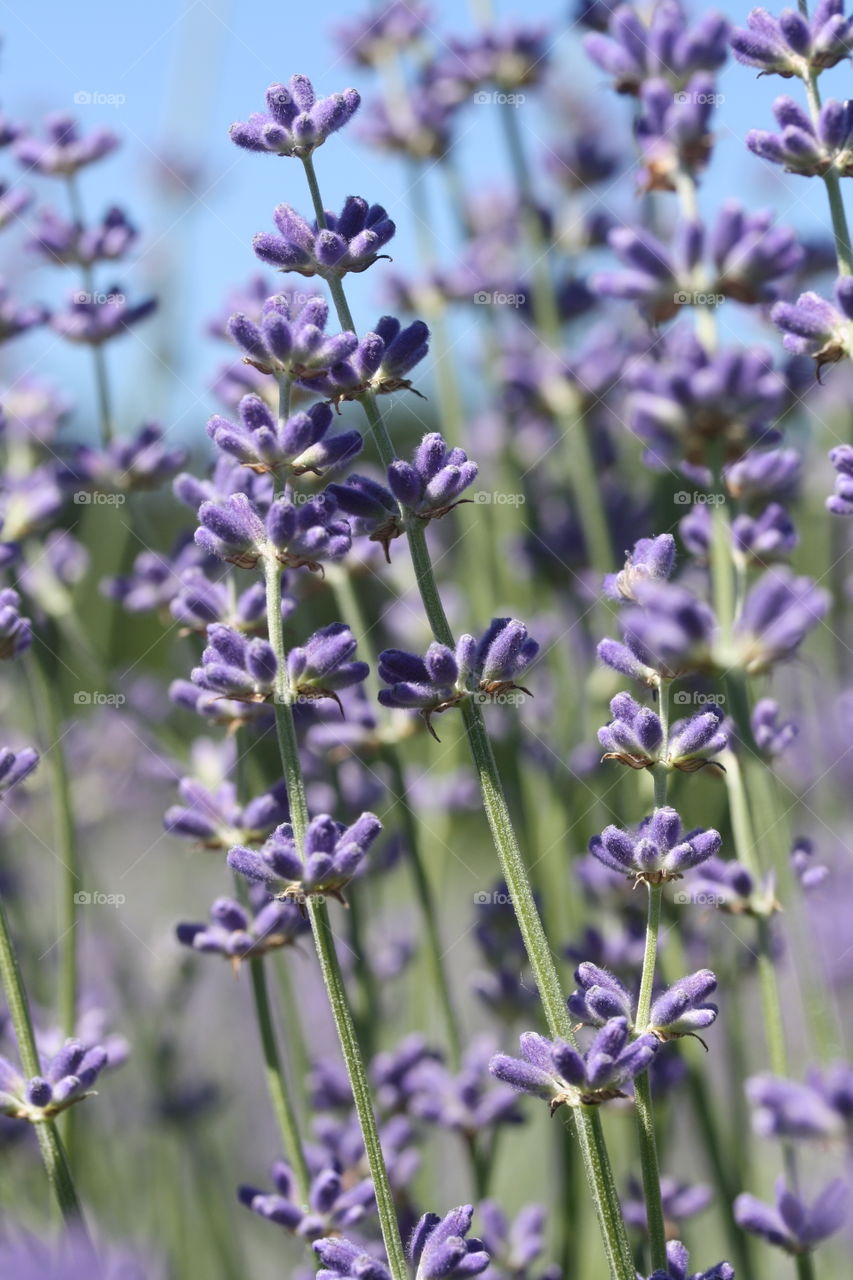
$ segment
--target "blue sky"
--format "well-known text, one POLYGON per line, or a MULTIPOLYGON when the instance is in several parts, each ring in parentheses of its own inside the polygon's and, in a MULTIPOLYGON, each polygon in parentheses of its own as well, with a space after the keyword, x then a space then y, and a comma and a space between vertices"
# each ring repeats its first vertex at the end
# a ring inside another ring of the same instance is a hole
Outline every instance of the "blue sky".
MULTIPOLYGON (((84 200, 93 215, 115 201, 124 204, 144 233, 137 259, 127 276, 140 288, 154 277, 168 294, 167 323, 110 352, 111 363, 124 381, 123 407, 137 421, 161 408, 197 438, 206 405, 197 402, 218 352, 202 335, 202 326, 226 291, 256 268, 250 244, 254 232, 270 227, 272 207, 284 200, 307 208, 299 163, 242 153, 227 140, 228 123, 261 107, 264 86, 298 71, 309 74, 323 93, 352 84, 369 93, 371 79, 347 66, 332 36, 336 24, 366 7, 341 0, 315 6, 268 0, 188 0, 183 6, 168 0, 118 6, 111 0, 85 0, 73 6, 52 0, 31 6, 0 2, 0 29, 3 39, 0 99, 12 118, 34 121, 47 110, 76 110, 85 126, 111 125, 126 137, 122 151, 83 174, 84 200), (198 172, 198 198, 187 203, 166 195, 154 175, 158 156, 191 164, 198 172), (179 334, 185 360, 178 379, 150 380, 150 347, 171 343, 170 331, 179 334), (92 95, 92 103, 79 104, 80 94, 92 95)), ((743 135, 750 126, 771 126, 770 102, 779 91, 798 92, 790 83, 760 78, 734 63, 723 73, 716 160, 702 190, 702 207, 710 211, 724 197, 735 193, 754 206, 769 205, 800 228, 815 230, 826 222, 821 183, 775 174, 744 150, 743 135)), ((350 191, 384 203, 400 227, 393 249, 397 265, 411 265, 416 251, 399 164, 369 152, 347 131, 317 153, 325 203, 336 206, 350 191)), ((540 0, 501 0, 498 15, 548 20, 563 30, 554 52, 561 71, 554 84, 583 90, 622 133, 627 104, 607 91, 602 76, 588 63, 566 21, 567 6, 540 0)), ((471 189, 486 189, 504 182, 506 170, 493 109, 470 106, 462 118, 461 167, 471 189)), ((63 351, 35 334, 2 353, 4 376, 24 365, 74 384, 84 398, 91 394, 81 353, 63 351)), ((354 309, 364 324, 379 312, 381 264, 353 282, 354 309)), ((441 35, 474 27, 467 5, 434 0, 435 30, 441 35)), ((541 152, 553 130, 543 110, 528 103, 519 114, 532 153, 541 152)), ((73 282, 44 269, 18 287, 55 305, 73 282)), ((17 284, 22 233, 12 229, 0 245, 0 263, 17 284)), ((34 181, 41 203, 63 198, 47 179, 34 181)), ((435 224, 444 251, 452 252, 452 233, 440 217, 435 224)), ((843 67, 826 78, 840 97, 849 69, 843 67)), ((728 2, 718 6, 741 21, 746 7, 728 2)), ((439 202, 440 186, 428 179, 431 208, 439 202)), ((9 155, 2 157, 0 173, 8 177, 15 167, 9 155)))

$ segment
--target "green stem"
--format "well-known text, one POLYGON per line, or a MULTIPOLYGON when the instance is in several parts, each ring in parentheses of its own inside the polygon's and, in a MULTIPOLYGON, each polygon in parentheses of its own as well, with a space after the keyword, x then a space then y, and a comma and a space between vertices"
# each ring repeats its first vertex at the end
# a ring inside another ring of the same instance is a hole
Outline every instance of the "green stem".
POLYGON ((348 1074, 359 1119, 375 1193, 377 1208, 390 1271, 393 1280, 408 1280, 409 1274, 399 1230, 394 1202, 377 1129, 369 1086, 344 985, 326 905, 315 897, 308 897, 308 911, 323 977, 348 1074))
MULTIPOLYGON (((99 343, 93 343, 91 347, 94 367, 102 444, 106 446, 110 444, 114 436, 113 414, 104 347, 99 343)), ((82 229, 85 225, 83 210, 76 175, 68 175, 67 186, 73 219, 82 229)), ((91 300, 95 298, 96 284, 94 273, 89 265, 81 265, 81 276, 85 291, 91 300)))
POLYGON ((59 714, 58 693, 52 689, 45 665, 45 651, 41 642, 35 641, 31 666, 37 718, 44 736, 46 759, 51 772, 55 854, 62 867, 60 898, 59 944, 60 954, 59 993, 59 1021, 66 1036, 74 1036, 77 1020, 78 964, 78 905, 76 899, 81 886, 81 879, 70 780, 64 746, 62 722, 59 714))
MULTIPOLYGON (((552 952, 543 928, 506 802, 480 707, 469 698, 460 704, 470 746, 481 787, 489 826, 540 996, 551 1036, 576 1044, 573 1027, 561 987, 552 952)), ((611 1275, 619 1280, 634 1280, 633 1262, 599 1116, 596 1111, 582 1107, 573 1110, 581 1152, 604 1243, 611 1275)))
MULTIPOLYGON (((301 1201, 307 1202, 310 1186, 310 1174, 304 1152, 296 1111, 279 1051, 275 1027, 270 1005, 265 956, 254 956, 248 962, 256 1018, 264 1063, 267 1086, 280 1132, 284 1153, 293 1171, 301 1201)), ((249 795, 246 780, 246 760, 248 751, 245 728, 238 730, 236 749, 236 782, 238 802, 244 803, 249 795)), ((238 896, 245 906, 248 897, 244 883, 236 873, 234 877, 238 896)))
MULTIPOLYGON (((309 896, 307 907, 316 949, 338 1037, 348 1073, 374 1188, 378 1214, 392 1280, 408 1280, 408 1272, 390 1185, 379 1138, 367 1076, 337 955, 325 902, 309 896)), ((290 816, 297 852, 303 856, 309 816, 292 708, 293 694, 288 681, 281 609, 281 571, 273 556, 264 559, 269 640, 278 661, 274 706, 277 736, 290 810, 290 816)))
MULTIPOLYGON (((12 940, 4 904, 0 898, 0 976, 17 1042, 22 1069, 26 1079, 41 1076, 42 1071, 36 1046, 28 1002, 22 976, 12 940)), ((40 1150, 50 1186, 64 1219, 78 1231, 86 1232, 80 1204, 65 1151, 54 1120, 42 1120, 34 1124, 40 1150)))
MULTIPOLYGON (((830 168, 822 176, 828 199, 839 272, 842 276, 853 274, 853 253, 849 228, 844 205, 839 174, 834 168, 830 168)), ((813 124, 817 126, 821 110, 821 99, 817 73, 811 70, 804 82, 809 109, 813 124)), ((807 0, 800 0, 799 7, 802 14, 808 19, 808 7, 807 0)))
MULTIPOLYGON (((635 1079, 635 1101, 641 1164, 652 1264, 653 1269, 666 1269, 666 1229, 660 1189, 660 1175, 655 1130, 654 1110, 649 1078, 647 1070, 635 1079)), ((645 950, 636 1019, 636 1030, 643 1034, 649 1022, 658 944, 663 886, 648 884, 648 909, 645 950)))
POLYGON ((300 1201, 307 1203, 311 1179, 302 1144, 297 1117, 279 1053, 270 1005, 264 958, 259 956, 249 959, 249 966, 257 1021, 264 1060, 267 1085, 281 1135, 284 1151, 294 1173, 300 1201))

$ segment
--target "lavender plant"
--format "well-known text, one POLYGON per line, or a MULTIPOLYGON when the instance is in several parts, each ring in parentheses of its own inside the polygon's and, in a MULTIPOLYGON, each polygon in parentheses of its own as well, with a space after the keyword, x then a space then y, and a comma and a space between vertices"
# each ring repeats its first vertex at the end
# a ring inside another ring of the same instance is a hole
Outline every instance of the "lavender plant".
POLYGON ((150 182, 173 227, 150 239, 121 204, 87 215, 90 166, 107 175, 122 132, 60 111, 33 125, 0 118, 11 174, 0 180, 0 221, 14 286, 0 285, 0 342, 10 345, 0 390, 0 657, 2 690, 0 925, 0 1130, 8 1171, 0 1250, 3 1275, 312 1276, 333 1280, 573 1280, 833 1279, 845 1274, 853 1112, 849 1033, 851 621, 846 565, 853 497, 848 401, 853 370, 853 262, 844 191, 853 171, 853 119, 842 89, 853 46, 844 0, 730 18, 683 2, 583 3, 538 25, 480 2, 445 26, 428 5, 384 0, 359 13, 342 3, 326 72, 312 18, 312 65, 255 91, 260 110, 229 84, 229 108, 245 117, 209 143, 241 189, 240 229, 228 247, 245 283, 205 261, 223 304, 207 321, 181 251, 167 271, 153 269, 191 209, 213 227, 204 175, 172 154, 150 182), (227 353, 202 399, 197 353, 180 365, 176 301, 199 333, 227 353), (59 389, 34 372, 60 342, 71 374, 59 389), (52 265, 73 280, 71 297, 33 302, 52 265), (173 393, 194 384, 188 413, 173 393))

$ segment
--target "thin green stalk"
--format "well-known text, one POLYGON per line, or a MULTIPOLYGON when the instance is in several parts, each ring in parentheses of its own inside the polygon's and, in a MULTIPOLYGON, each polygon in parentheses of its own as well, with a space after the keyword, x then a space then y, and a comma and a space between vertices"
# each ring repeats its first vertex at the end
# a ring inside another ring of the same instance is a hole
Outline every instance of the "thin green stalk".
POLYGON ((369 1085, 364 1067, 335 946, 334 939, 325 902, 309 896, 307 907, 326 989, 352 1089, 374 1187, 378 1214, 392 1280, 408 1280, 408 1269, 399 1230, 394 1202, 378 1134, 369 1085))
MULTIPOLYGON (((367 1076, 338 959, 325 902, 309 895, 307 907, 316 949, 338 1037, 348 1073, 374 1188, 378 1214, 392 1280, 408 1280, 408 1272, 391 1189, 379 1138, 367 1076)), ((278 661, 274 706, 277 736, 297 852, 302 856, 309 820, 292 707, 293 694, 288 682, 281 610, 281 569, 273 557, 266 557, 264 563, 269 640, 278 661)))
MULTIPOLYGON (((25 987, 15 951, 3 902, 0 897, 0 975, 17 1043, 22 1068, 25 1078, 41 1077, 42 1071, 36 1045, 25 987)), ((78 1230, 86 1231, 80 1204, 65 1151, 56 1124, 49 1119, 34 1123, 38 1143, 50 1186, 64 1219, 78 1230)))
POLYGON ((269 999, 267 980, 263 957, 258 956, 250 959, 248 963, 268 1089, 281 1135, 285 1154, 293 1170, 300 1200, 307 1203, 311 1179, 302 1144, 297 1117, 279 1053, 269 999))
MULTIPOLYGON (((544 931, 515 834, 480 707, 467 698, 461 708, 475 765, 480 781, 487 818, 537 985, 551 1036, 575 1043, 575 1034, 560 984, 552 952, 544 931)), ((619 1280, 634 1280, 633 1263, 599 1116, 596 1110, 583 1107, 572 1109, 589 1186, 595 1204, 611 1274, 619 1280)))
MULTIPOLYGON (((660 1176, 655 1129, 654 1109, 647 1070, 635 1079, 635 1100, 642 1176, 650 1245, 652 1268, 666 1269, 666 1229, 660 1189, 660 1176)), ((636 1020, 636 1028, 642 1032, 649 1022, 657 952, 663 886, 649 884, 646 942, 636 1020)))
POLYGON ((60 961, 59 976, 59 1018, 61 1027, 67 1036, 74 1036, 77 1020, 78 966, 78 907, 77 896, 82 886, 69 773, 65 752, 57 692, 51 688, 49 676, 45 668, 45 650, 39 641, 33 646, 32 683, 37 717, 45 743, 45 758, 51 772, 55 854, 61 865, 59 940, 60 961))
MULTIPOLYGON (((833 167, 821 175, 826 189, 829 205, 839 273, 843 275, 853 274, 853 253, 849 229, 842 194, 839 174, 833 167)), ((813 123, 817 126, 822 106, 817 72, 811 71, 804 81, 809 109, 813 123)), ((802 15, 808 20, 808 0, 799 0, 799 8, 802 15)))
MULTIPOLYGON (((114 422, 104 346, 100 343, 92 343, 91 347, 95 377, 102 445, 110 444, 114 436, 114 422)), ((73 219, 82 229, 85 225, 83 210, 76 175, 68 175, 67 186, 73 219)), ((81 265, 81 276, 85 290, 90 300, 94 299, 96 291, 95 275, 90 265, 81 265)))
MULTIPOLYGON (((255 956, 248 960, 252 992, 268 1090, 280 1132, 284 1153, 293 1170, 300 1199, 307 1202, 311 1178, 304 1152, 296 1111, 280 1054, 269 998, 265 956, 255 956)), ((247 797, 247 789, 245 781, 247 748, 244 729, 238 729, 236 779, 238 801, 244 803, 247 797)), ((242 879, 235 873, 234 877, 239 899, 246 903, 247 895, 242 879)))

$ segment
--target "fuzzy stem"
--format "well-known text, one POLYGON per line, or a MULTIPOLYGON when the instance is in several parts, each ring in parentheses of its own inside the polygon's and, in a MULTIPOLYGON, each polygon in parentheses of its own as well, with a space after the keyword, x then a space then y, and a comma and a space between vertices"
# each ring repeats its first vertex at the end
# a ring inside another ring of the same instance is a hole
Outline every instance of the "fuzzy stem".
MULTIPOLYGON (((829 205, 839 273, 843 276, 853 274, 853 253, 849 228, 842 193, 839 174, 833 167, 821 175, 826 191, 829 205)), ((822 105, 817 73, 811 69, 804 82, 811 120, 817 129, 822 105)), ((799 0, 799 8, 802 15, 808 20, 808 0, 799 0)))
MULTIPOLYGON (((25 987, 12 940, 4 904, 0 898, 0 976, 16 1038, 23 1073, 27 1079, 42 1075, 25 987)), ((87 1234, 80 1204, 64 1148, 54 1120, 43 1120, 34 1124, 40 1150, 50 1186, 65 1221, 87 1234)))
POLYGON ((393 1280, 408 1280, 408 1272, 391 1189, 376 1125, 369 1085, 364 1067, 334 942, 334 938, 325 903, 309 897, 308 910, 324 981, 347 1070, 359 1119, 375 1193, 378 1214, 390 1270, 393 1280))
MULTIPOLYGON (((646 1070, 635 1080, 635 1100, 642 1175, 650 1244, 652 1266, 656 1269, 666 1269, 666 1230, 660 1188, 660 1175, 655 1130, 654 1113, 649 1076, 646 1070)), ((663 886, 648 884, 648 909, 645 950, 636 1019, 636 1030, 643 1032, 649 1021, 658 944, 663 886)))
MULTIPOLYGON (((392 1280, 408 1280, 408 1273, 392 1193, 379 1138, 366 1071, 356 1033, 325 903, 310 897, 307 906, 316 949, 335 1025, 349 1078, 374 1188, 378 1214, 392 1280)), ((292 708, 293 696, 288 681, 281 609, 281 571, 274 557, 268 556, 264 560, 269 641, 278 662, 274 707, 277 736, 297 852, 303 857, 309 816, 292 708)))

